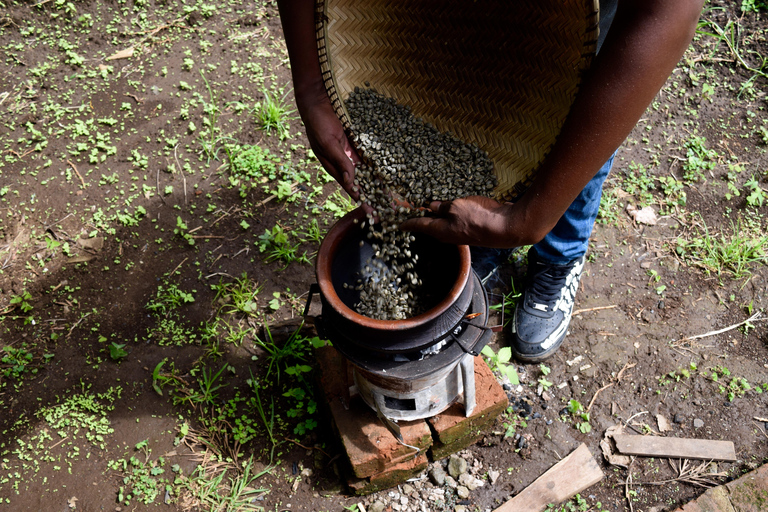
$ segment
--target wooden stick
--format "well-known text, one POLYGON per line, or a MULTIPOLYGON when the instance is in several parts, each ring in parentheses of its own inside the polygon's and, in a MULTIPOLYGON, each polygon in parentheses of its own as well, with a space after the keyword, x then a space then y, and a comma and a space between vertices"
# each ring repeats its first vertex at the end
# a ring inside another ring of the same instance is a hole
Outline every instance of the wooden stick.
POLYGON ((597 390, 590 402, 586 410, 587 413, 589 413, 599 393, 604 390, 614 385, 616 383, 611 383, 606 385, 605 385, 597 390))
POLYGON ((86 186, 86 185, 83 178, 79 172, 74 164, 69 160, 67 160, 67 162, 72 168, 77 175, 81 182, 83 188, 87 187, 86 186))
POLYGON ((187 260, 189 258, 183 258, 185 259, 181 261, 168 275, 170 276, 174 274, 187 260))
POLYGON ((684 342, 699 339, 724 333, 737 328, 750 322, 755 321, 759 321, 766 320, 760 318, 762 312, 758 311, 747 319, 739 323, 718 330, 712 331, 699 335, 683 338, 679 340, 673 342, 672 341, 673 345, 680 344, 684 342))
POLYGON ((542 512, 546 509, 548 504, 558 504, 566 500, 603 479, 604 475, 594 458, 585 444, 581 444, 577 449, 553 466, 517 495, 498 508, 493 512, 542 512))
POLYGON ((611 306, 592 307, 594 308, 579 309, 573 312, 572 315, 573 316, 583 313, 602 310, 611 309, 618 307, 618 305, 609 305, 611 306))

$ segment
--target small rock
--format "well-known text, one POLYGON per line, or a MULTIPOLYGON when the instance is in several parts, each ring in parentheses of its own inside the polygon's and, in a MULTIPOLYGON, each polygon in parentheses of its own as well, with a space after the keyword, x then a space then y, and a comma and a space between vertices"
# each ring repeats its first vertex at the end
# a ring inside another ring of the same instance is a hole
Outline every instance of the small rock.
POLYGON ((704 426, 704 421, 698 418, 697 418, 693 420, 693 424, 694 428, 700 428, 704 426))
POLYGON ((504 390, 509 392, 513 391, 513 387, 512 385, 508 383, 504 383, 502 386, 504 390))
POLYGON ((517 445, 516 445, 518 449, 525 449, 528 445, 528 443, 525 437, 523 436, 521 436, 517 442, 517 445))
POLYGON ((491 483, 491 485, 495 485, 495 483, 499 477, 500 476, 500 472, 495 470, 489 470, 488 473, 488 477, 491 483))
POLYGON ((406 496, 402 496, 400 499, 400 504, 404 507, 406 507, 408 504, 408 499, 406 496))
POLYGON ((469 489, 466 487, 461 485, 457 487, 456 492, 459 497, 463 499, 465 499, 469 497, 470 493, 469 489))
POLYGON ((467 472, 468 465, 466 460, 454 454, 450 456, 448 467, 448 473, 454 478, 458 478, 462 474, 467 472))
POLYGON ((441 486, 445 484, 446 477, 446 473, 444 469, 439 465, 435 465, 437 466, 432 467, 429 472, 429 476, 432 481, 435 485, 441 486))
POLYGON ((445 478, 445 485, 450 488, 455 489, 456 489, 458 485, 455 479, 449 475, 448 474, 445 478))
POLYGON ((484 482, 467 473, 460 475, 459 479, 459 483, 460 483, 466 487, 471 491, 473 491, 479 487, 483 486, 484 482))
POLYGON ((542 393, 541 398, 546 401, 552 400, 551 399, 551 395, 547 392, 546 391, 542 393))
POLYGON ((411 485, 407 484, 404 484, 402 490, 403 490, 403 494, 407 495, 411 495, 414 491, 414 489, 411 485))
POLYGON ((685 419, 683 415, 679 413, 676 413, 674 416, 673 421, 674 423, 679 424, 683 423, 685 420, 685 419))
POLYGON ((370 505, 368 512, 384 512, 386 508, 386 506, 383 502, 379 501, 377 501, 370 505))
POLYGON ((466 512, 467 508, 463 505, 456 505, 454 508, 454 512, 466 512))
POLYGON ((532 414, 532 419, 537 419, 542 417, 542 414, 540 412, 536 412, 532 414))

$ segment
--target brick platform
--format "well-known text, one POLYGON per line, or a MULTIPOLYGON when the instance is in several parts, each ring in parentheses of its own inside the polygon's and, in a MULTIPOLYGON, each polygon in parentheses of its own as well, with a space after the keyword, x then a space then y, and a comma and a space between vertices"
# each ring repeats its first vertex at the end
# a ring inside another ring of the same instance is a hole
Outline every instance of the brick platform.
POLYGON ((508 405, 507 397, 487 366, 479 357, 475 358, 476 406, 472 416, 465 418, 463 405, 455 404, 439 415, 430 419, 398 423, 405 443, 421 449, 416 457, 414 450, 400 444, 359 396, 350 398, 348 390, 352 381, 349 369, 343 357, 333 347, 323 347, 315 351, 321 372, 321 385, 337 432, 343 444, 351 465, 354 476, 348 482, 355 495, 367 494, 399 484, 425 469, 428 463, 427 452, 432 460, 439 460, 476 442, 486 430, 490 429, 497 417, 508 405))
POLYGON ((430 424, 435 434, 431 454, 432 460, 440 460, 477 442, 493 425, 496 419, 508 406, 508 398, 488 367, 480 358, 475 357, 475 380, 477 405, 469 418, 465 417, 463 405, 455 404, 442 413, 427 420, 430 424))
POLYGON ((674 512, 765 512, 768 508, 768 465, 764 465, 759 468, 731 482, 708 490, 698 498, 679 508, 674 512))

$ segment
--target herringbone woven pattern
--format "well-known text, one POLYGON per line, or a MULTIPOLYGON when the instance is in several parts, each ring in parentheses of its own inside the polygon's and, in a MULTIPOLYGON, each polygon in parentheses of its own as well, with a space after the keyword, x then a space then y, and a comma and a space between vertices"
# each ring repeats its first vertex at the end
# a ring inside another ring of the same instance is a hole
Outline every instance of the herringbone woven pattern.
POLYGON ((462 140, 473 143, 486 150, 493 160, 499 182, 496 198, 510 198, 523 190, 554 141, 570 108, 582 73, 588 66, 594 53, 597 36, 598 0, 318 0, 316 8, 318 49, 326 86, 339 116, 346 128, 350 126, 342 100, 356 87, 370 87, 411 107, 414 114, 432 123, 442 131, 450 131, 462 140))

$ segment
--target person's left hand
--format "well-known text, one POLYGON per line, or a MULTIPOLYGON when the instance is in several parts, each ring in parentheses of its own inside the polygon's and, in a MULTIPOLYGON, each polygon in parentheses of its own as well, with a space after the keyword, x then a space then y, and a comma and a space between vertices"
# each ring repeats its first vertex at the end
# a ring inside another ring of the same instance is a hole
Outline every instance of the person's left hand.
POLYGON ((446 243, 474 245, 489 247, 509 248, 523 245, 518 240, 517 230, 513 229, 515 211, 512 203, 500 203, 490 198, 481 196, 471 196, 450 201, 434 201, 429 204, 432 213, 424 217, 410 219, 400 224, 400 229, 407 231, 421 232, 446 243))

